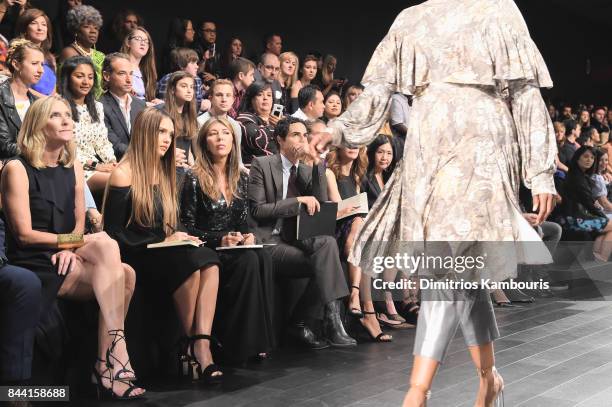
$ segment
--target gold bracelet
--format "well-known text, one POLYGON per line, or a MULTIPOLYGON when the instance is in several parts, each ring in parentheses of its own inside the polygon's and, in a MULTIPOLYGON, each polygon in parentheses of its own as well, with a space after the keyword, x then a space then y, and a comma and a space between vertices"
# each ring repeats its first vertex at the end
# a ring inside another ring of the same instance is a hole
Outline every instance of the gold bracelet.
POLYGON ((84 243, 83 234, 73 233, 67 234, 57 234, 57 247, 63 249, 77 248, 82 246, 84 243))

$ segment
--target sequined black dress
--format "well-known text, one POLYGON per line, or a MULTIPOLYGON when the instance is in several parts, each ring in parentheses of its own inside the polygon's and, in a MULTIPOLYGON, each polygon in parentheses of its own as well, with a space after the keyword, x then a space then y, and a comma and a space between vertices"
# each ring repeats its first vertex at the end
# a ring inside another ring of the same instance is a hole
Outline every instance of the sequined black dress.
MULTIPOLYGON (((239 249, 219 253, 221 267, 217 311, 213 328, 223 344, 224 357, 236 361, 242 361, 261 352, 268 352, 276 346, 273 323, 274 293, 273 264, 267 249, 239 249)), ((248 232, 247 218, 248 212, 247 190, 248 176, 243 173, 240 177, 236 193, 229 206, 222 194, 219 199, 213 199, 203 192, 198 180, 192 172, 187 172, 182 190, 181 205, 181 220, 191 234, 201 237, 211 249, 221 245, 221 239, 231 231, 248 232)))

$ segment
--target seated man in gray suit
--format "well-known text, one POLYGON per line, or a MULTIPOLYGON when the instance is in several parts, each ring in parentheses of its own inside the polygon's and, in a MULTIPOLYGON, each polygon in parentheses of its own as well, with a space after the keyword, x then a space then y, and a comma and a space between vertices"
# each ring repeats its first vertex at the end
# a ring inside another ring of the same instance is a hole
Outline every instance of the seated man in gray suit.
POLYGON ((146 106, 145 102, 131 95, 132 89, 132 67, 128 55, 121 53, 111 53, 106 55, 103 65, 103 78, 107 86, 107 91, 101 96, 99 101, 103 104, 104 110, 104 118, 105 124, 108 129, 108 139, 111 141, 117 160, 121 159, 127 149, 130 139, 130 135, 131 127, 134 122, 136 117, 146 106))
POLYGON ((340 261, 336 239, 331 236, 321 236, 299 241, 295 239, 295 221, 300 203, 306 205, 309 213, 320 210, 319 201, 327 200, 327 192, 324 167, 316 162, 312 168, 298 161, 305 155, 307 128, 303 121, 292 117, 287 117, 279 121, 275 129, 275 135, 280 148, 280 154, 255 158, 252 163, 249 176, 248 196, 251 214, 255 223, 254 230, 259 242, 277 244, 269 248, 277 277, 290 279, 307 278, 308 284, 296 307, 289 333, 315 350, 328 346, 325 341, 318 340, 308 326, 304 325, 304 319, 320 320, 323 316, 325 339, 333 346, 353 346, 357 342, 346 334, 339 313, 338 299, 348 295, 348 289, 340 261))

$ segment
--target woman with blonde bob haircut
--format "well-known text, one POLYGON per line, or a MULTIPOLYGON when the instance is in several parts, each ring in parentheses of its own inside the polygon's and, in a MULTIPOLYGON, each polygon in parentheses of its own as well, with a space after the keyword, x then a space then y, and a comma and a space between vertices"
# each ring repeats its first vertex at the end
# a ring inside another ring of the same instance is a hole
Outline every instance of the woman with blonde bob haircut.
POLYGON ((156 293, 172 297, 184 331, 184 346, 179 355, 180 373, 194 380, 201 379, 207 382, 218 382, 222 377, 222 371, 213 361, 209 344, 216 339, 210 335, 215 311, 219 277, 218 258, 215 252, 206 247, 200 247, 203 243, 199 238, 187 234, 178 219, 178 209, 175 166, 175 126, 170 116, 163 111, 155 108, 147 108, 138 115, 132 128, 132 136, 126 154, 116 169, 112 172, 104 203, 105 230, 118 241, 123 257, 135 270, 143 287, 156 293), (166 243, 174 246, 150 249, 146 246, 156 243, 166 243))
POLYGON ((66 100, 58 96, 51 96, 34 102, 26 114, 18 138, 18 145, 21 155, 7 163, 2 174, 2 204, 7 218, 7 255, 11 263, 34 271, 43 280, 43 310, 48 309, 56 296, 78 300, 96 299, 100 309, 98 340, 98 359, 92 373, 92 379, 97 386, 98 394, 115 399, 132 399, 142 397, 144 390, 130 383, 136 378, 130 366, 125 339, 124 320, 135 285, 135 274, 132 268, 122 263, 118 246, 105 232, 83 236, 85 211, 83 170, 81 164, 75 160, 74 129, 70 108, 66 100))
MULTIPOLYGON (((206 122, 198 134, 194 169, 186 174, 181 198, 181 219, 191 234, 205 240, 210 248, 255 244, 255 235, 249 232, 247 218, 249 205, 247 197, 248 175, 240 171, 236 140, 232 125, 224 118, 212 118, 206 122)), ((274 305, 274 281, 271 256, 265 249, 243 249, 224 252, 220 254, 222 268, 219 298, 219 306, 216 329, 224 345, 224 356, 237 362, 246 361, 249 357, 264 358, 275 345, 272 313, 274 305)))

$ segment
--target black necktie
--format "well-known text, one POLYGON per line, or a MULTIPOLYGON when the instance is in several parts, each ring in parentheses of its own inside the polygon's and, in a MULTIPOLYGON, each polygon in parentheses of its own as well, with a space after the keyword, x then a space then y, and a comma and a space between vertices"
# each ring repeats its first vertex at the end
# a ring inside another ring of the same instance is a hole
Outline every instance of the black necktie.
POLYGON ((289 198, 296 197, 300 196, 299 190, 297 186, 297 173, 296 166, 292 164, 288 181, 286 198, 289 198))

